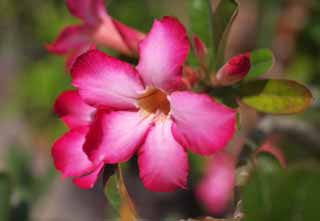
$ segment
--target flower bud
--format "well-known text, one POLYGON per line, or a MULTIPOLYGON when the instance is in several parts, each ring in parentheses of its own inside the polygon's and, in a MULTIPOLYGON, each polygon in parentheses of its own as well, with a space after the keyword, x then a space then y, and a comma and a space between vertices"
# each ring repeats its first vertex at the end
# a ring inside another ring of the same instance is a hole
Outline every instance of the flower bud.
POLYGON ((206 45, 201 40, 198 36, 194 36, 193 38, 193 42, 195 55, 198 61, 198 62, 203 68, 207 68, 208 66, 208 55, 206 45))
POLYGON ((185 65, 183 68, 183 76, 182 81, 185 83, 186 87, 190 89, 198 82, 199 78, 199 73, 195 70, 189 66, 185 65))
POLYGON ((222 66, 215 77, 214 82, 213 82, 215 85, 224 86, 232 85, 243 79, 248 73, 250 69, 251 66, 250 61, 250 54, 248 53, 244 53, 231 58, 226 64, 222 66))

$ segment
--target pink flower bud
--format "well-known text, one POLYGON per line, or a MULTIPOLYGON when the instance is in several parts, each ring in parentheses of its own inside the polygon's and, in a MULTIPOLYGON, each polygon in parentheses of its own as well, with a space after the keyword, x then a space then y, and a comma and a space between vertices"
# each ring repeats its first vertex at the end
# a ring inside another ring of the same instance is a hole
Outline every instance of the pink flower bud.
POLYGON ((245 53, 236 56, 229 59, 227 63, 221 67, 216 76, 216 78, 214 84, 222 86, 226 86, 234 84, 239 81, 243 79, 248 73, 250 69, 251 66, 250 61, 250 55, 249 53, 245 53))
POLYGON ((231 155, 227 153, 223 152, 219 152, 215 154, 208 166, 205 176, 198 186, 196 192, 197 196, 200 201, 209 212, 215 215, 218 215, 224 212, 228 207, 232 199, 233 195, 233 191, 235 183, 235 158, 231 155))
POLYGON ((193 38, 193 42, 195 55, 197 59, 199 64, 205 68, 207 68, 208 65, 208 61, 207 50, 206 46, 198 36, 194 36, 193 38))
POLYGON ((191 89, 193 86, 194 85, 198 82, 199 78, 199 73, 195 70, 189 66, 185 65, 183 68, 183 76, 182 80, 185 84, 187 88, 191 89))

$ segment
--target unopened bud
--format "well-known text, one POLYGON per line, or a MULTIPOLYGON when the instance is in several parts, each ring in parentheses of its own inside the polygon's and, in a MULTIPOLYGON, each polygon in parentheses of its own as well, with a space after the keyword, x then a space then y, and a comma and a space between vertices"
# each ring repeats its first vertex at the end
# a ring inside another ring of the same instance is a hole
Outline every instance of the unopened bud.
POLYGON ((213 83, 216 85, 225 86, 232 85, 243 79, 248 73, 251 67, 250 60, 250 55, 249 53, 245 53, 233 57, 229 59, 227 63, 221 67, 219 71, 218 71, 213 83))
POLYGON ((196 36, 194 36, 193 39, 194 51, 199 64, 204 68, 207 68, 208 64, 208 55, 206 45, 202 42, 200 38, 196 36))

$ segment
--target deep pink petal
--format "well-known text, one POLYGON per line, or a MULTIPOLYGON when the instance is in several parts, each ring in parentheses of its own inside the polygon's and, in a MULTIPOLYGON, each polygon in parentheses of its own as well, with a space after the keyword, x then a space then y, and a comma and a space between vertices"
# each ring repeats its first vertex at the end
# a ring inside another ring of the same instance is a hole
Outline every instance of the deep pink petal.
POLYGON ((82 45, 84 46, 75 49, 68 54, 65 65, 66 67, 66 71, 69 73, 73 65, 78 57, 87 52, 90 50, 96 49, 96 46, 94 44, 90 43, 86 44, 88 45, 82 45))
POLYGON ((46 46, 47 50, 52 53, 61 54, 67 53, 71 51, 72 50, 84 47, 89 44, 90 40, 88 27, 81 25, 75 25, 73 26, 67 26, 59 35, 55 41, 47 45, 46 46))
POLYGON ((71 91, 66 91, 60 94, 56 101, 54 105, 54 111, 63 121, 69 128, 71 128, 88 125, 92 120, 92 117, 96 110, 95 108, 88 105, 82 100, 77 91, 73 91, 69 90, 71 91))
POLYGON ((104 165, 103 163, 99 165, 92 171, 92 172, 84 176, 76 178, 73 179, 73 183, 80 188, 84 189, 88 189, 93 188, 93 187, 95 184, 104 165))
POLYGON ((103 0, 66 0, 66 3, 69 10, 71 14, 81 19, 87 23, 88 24, 92 25, 96 25, 100 21, 101 17, 106 15, 106 12, 103 0))
POLYGON ((190 149, 192 152, 204 155, 211 154, 225 147, 229 140, 232 138, 235 131, 236 123, 236 115, 235 111, 215 101, 208 96, 203 94, 198 94, 190 92, 173 92, 170 97, 171 112, 175 123, 173 129, 174 134, 177 140, 186 147, 190 149))
POLYGON ((87 141, 83 148, 93 162, 102 161, 109 164, 124 162, 130 159, 136 150, 144 140, 152 123, 151 118, 147 118, 139 112, 120 111, 108 112, 110 113, 105 112, 99 115, 93 124, 87 137, 87 141))
POLYGON ((139 149, 138 156, 138 161, 140 177, 145 187, 146 188, 152 191, 161 192, 168 192, 176 190, 178 188, 186 188, 186 185, 188 173, 188 161, 186 151, 174 138, 171 131, 172 121, 168 120, 161 121, 158 121, 150 131, 143 146, 139 149))
POLYGON ((83 146, 88 129, 87 127, 77 128, 73 129, 65 134, 61 137, 53 144, 52 151, 52 155, 56 169, 62 173, 64 177, 80 176, 92 170, 93 166, 92 162, 88 159, 87 155, 83 152, 83 146))
POLYGON ((229 204, 232 200, 235 182, 235 159, 230 155, 224 152, 219 152, 214 155, 212 160, 209 165, 208 169, 205 176, 198 186, 196 190, 197 197, 209 212, 213 214, 218 215, 222 214, 228 208, 229 204))
POLYGON ((156 20, 153 25, 151 30, 141 43, 139 47, 139 51, 140 59, 137 68, 143 79, 146 84, 162 89, 171 91, 182 87, 182 66, 187 56, 189 49, 189 44, 185 29, 181 23, 177 19, 169 17, 165 17, 161 20, 156 20))
POLYGON ((134 68, 130 65, 117 59, 111 57, 97 50, 91 50, 78 58, 71 71, 72 77, 72 83, 79 91, 80 96, 88 103, 94 106, 99 107, 104 106, 121 109, 131 109, 136 107, 135 103, 139 93, 144 90, 144 88, 137 73, 134 68))

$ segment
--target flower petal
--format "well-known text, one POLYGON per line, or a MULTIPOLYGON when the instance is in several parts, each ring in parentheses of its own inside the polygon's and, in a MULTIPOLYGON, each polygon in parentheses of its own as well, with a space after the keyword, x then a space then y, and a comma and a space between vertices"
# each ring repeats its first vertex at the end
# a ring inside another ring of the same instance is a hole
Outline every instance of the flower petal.
POLYGON ((75 49, 71 51, 68 55, 65 63, 66 71, 69 73, 73 65, 78 57, 87 52, 90 50, 96 49, 96 46, 93 44, 89 43, 85 45, 84 45, 81 47, 75 49))
POLYGON ((139 145, 143 142, 148 131, 152 124, 151 117, 147 118, 138 112, 120 111, 115 111, 113 112, 97 114, 99 115, 92 125, 89 133, 87 137, 87 141, 84 146, 84 150, 93 162, 98 162, 103 160, 105 163, 112 164, 126 161, 130 159, 139 145))
POLYGON ((177 19, 169 17, 165 17, 159 21, 155 21, 150 32, 141 43, 139 49, 140 59, 137 68, 143 79, 146 84, 159 88, 170 91, 181 88, 183 84, 181 79, 182 75, 182 66, 187 56, 189 49, 189 42, 187 37, 185 28, 183 26, 177 19))
POLYGON ((106 12, 103 0, 66 0, 66 3, 69 10, 71 14, 81 19, 87 23, 91 25, 94 25, 98 23, 101 17, 106 15, 106 12))
POLYGON ((97 107, 109 107, 121 109, 129 109, 136 108, 135 103, 139 93, 144 90, 144 88, 135 69, 128 64, 117 59, 111 57, 97 50, 91 50, 78 58, 71 71, 72 79, 72 83, 79 91, 80 96, 88 103, 97 107))
POLYGON ((196 193, 199 199, 204 205, 209 212, 216 215, 221 215, 227 209, 229 204, 232 199, 235 182, 235 161, 234 157, 228 154, 223 152, 219 152, 213 156, 213 158, 209 165, 208 170, 204 178, 200 183, 197 188, 196 193))
POLYGON ((190 92, 173 92, 169 98, 171 107, 172 116, 175 123, 173 129, 174 135, 179 142, 190 149, 192 152, 204 155, 211 154, 225 147, 225 146, 232 137, 235 131, 236 121, 236 115, 235 111, 213 100, 209 96, 202 94, 198 94, 190 92))
POLYGON ((188 174, 188 161, 186 151, 174 138, 171 131, 172 121, 168 120, 163 120, 165 121, 156 122, 156 124, 150 131, 143 146, 139 149, 138 156, 138 161, 140 177, 145 187, 146 188, 152 191, 163 192, 168 192, 176 190, 178 188, 185 188, 188 174))
POLYGON ((139 44, 141 40, 145 38, 145 34, 142 33, 132 28, 127 26, 120 22, 114 19, 113 18, 113 22, 117 30, 121 36, 126 45, 129 47, 133 54, 139 55, 138 54, 138 44, 139 44))
POLYGON ((75 178, 73 179, 73 183, 80 188, 84 189, 88 189, 93 188, 93 187, 95 184, 104 165, 102 162, 101 164, 96 167, 90 174, 81 177, 75 178))
POLYGON ((55 41, 51 43, 46 45, 47 50, 52 53, 60 54, 64 54, 71 51, 72 50, 84 47, 89 44, 90 40, 88 27, 81 25, 74 25, 72 26, 67 26, 59 35, 55 41))
POLYGON ((73 129, 65 134, 54 143, 52 149, 52 155, 56 169, 62 173, 64 177, 80 176, 91 171, 94 166, 82 149, 88 129, 87 127, 82 127, 73 129))
POLYGON ((71 91, 66 91, 60 94, 56 101, 54 105, 54 111, 62 120, 69 128, 71 128, 88 125, 92 120, 92 116, 95 112, 96 110, 95 108, 88 105, 81 99, 77 91, 75 91, 69 90, 71 91))
POLYGON ((102 46, 113 50, 120 53, 128 56, 132 56, 134 54, 133 53, 127 44, 124 40, 121 34, 117 28, 115 24, 113 19, 109 16, 106 16, 106 17, 102 19, 101 24, 96 27, 92 33, 92 37, 96 44, 98 44, 102 46))

